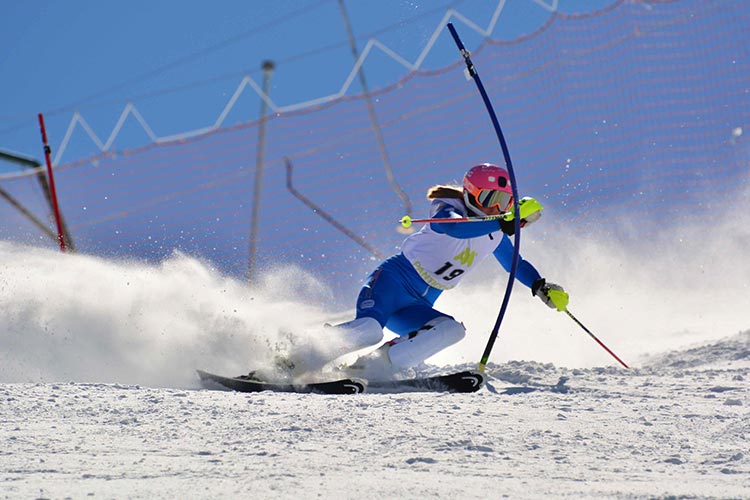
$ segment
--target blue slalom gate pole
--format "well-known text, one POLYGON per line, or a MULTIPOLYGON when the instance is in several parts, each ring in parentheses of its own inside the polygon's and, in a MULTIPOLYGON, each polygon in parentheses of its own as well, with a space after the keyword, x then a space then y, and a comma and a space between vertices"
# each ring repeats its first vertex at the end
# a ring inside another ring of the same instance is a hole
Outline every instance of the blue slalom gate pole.
POLYGON ((510 179, 513 197, 514 223, 515 228, 513 246, 514 248, 512 262, 509 274, 509 279, 505 292, 500 310, 487 344, 478 366, 479 372, 484 372, 487 363, 496 339, 509 302, 516 274, 519 258, 520 236, 520 210, 518 202, 519 198, 513 166, 508 148, 498 120, 492 105, 475 67, 470 58, 470 53, 464 46, 457 32, 452 23, 448 23, 447 26, 464 60, 469 77, 473 79, 480 93, 489 114, 501 147, 510 179))

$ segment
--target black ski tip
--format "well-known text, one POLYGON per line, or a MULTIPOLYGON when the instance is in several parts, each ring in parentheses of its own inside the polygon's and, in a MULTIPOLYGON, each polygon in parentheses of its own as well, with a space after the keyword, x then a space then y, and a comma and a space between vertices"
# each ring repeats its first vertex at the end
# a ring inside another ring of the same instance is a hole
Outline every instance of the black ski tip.
POLYGON ((462 393, 471 393, 479 391, 484 385, 485 379, 483 374, 475 371, 464 371, 460 372, 442 375, 418 378, 382 381, 372 381, 368 382, 368 390, 372 389, 372 392, 398 392, 402 391, 413 392, 439 392, 462 393))
POLYGON ((457 373, 443 376, 444 382, 445 382, 449 392, 471 393, 479 391, 485 385, 485 379, 482 373, 474 371, 465 371, 457 373))
POLYGON ((330 382, 324 382, 309 384, 302 386, 310 388, 312 392, 326 394, 357 394, 365 392, 365 385, 362 381, 354 379, 343 379, 330 382))

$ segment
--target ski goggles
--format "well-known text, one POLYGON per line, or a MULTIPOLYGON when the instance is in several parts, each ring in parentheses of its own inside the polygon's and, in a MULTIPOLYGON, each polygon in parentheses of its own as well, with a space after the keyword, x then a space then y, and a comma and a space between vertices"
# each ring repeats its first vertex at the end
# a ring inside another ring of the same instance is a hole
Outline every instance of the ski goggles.
POLYGON ((475 198, 480 205, 486 209, 497 208, 502 212, 507 212, 512 204, 513 199, 512 194, 503 191, 491 190, 480 190, 475 198))

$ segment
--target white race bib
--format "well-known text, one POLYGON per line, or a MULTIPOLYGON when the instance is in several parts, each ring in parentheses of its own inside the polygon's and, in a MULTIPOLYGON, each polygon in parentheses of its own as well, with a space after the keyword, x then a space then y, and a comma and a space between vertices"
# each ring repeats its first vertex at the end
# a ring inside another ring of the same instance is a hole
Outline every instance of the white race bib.
MULTIPOLYGON (((402 252, 425 282, 432 287, 442 290, 448 290, 454 288, 463 277, 470 271, 474 269, 489 255, 497 248, 503 236, 500 231, 474 238, 462 239, 435 232, 430 228, 430 224, 425 224, 419 231, 407 237, 402 244, 402 252)), ((465 217, 469 215, 462 201, 458 199, 434 199, 430 208, 430 217, 434 217, 436 213, 446 205, 450 205, 465 217)))

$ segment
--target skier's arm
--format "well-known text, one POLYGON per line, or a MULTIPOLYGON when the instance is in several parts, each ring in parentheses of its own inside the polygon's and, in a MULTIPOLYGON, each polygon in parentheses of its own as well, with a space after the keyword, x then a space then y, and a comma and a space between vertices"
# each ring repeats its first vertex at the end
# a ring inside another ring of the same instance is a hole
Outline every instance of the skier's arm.
MULTIPOLYGON (((460 239, 468 239, 486 235, 501 230, 501 228, 499 220, 489 220, 489 221, 465 223, 430 223, 431 229, 436 232, 460 239)), ((445 205, 431 218, 463 218, 464 216, 453 207, 449 205, 445 205)))
MULTIPOLYGON (((566 310, 569 298, 568 294, 560 285, 546 282, 532 264, 519 256, 519 263, 517 268, 516 279, 531 289, 533 295, 537 296, 547 305, 552 308, 562 311, 566 310)), ((507 271, 510 271, 513 255, 513 246, 509 238, 504 235, 501 242, 493 253, 496 258, 507 271)))
MULTIPOLYGON (((433 231, 456 238, 465 239, 483 236, 495 232, 499 230, 508 235, 513 235, 515 232, 515 223, 512 218, 508 220, 504 217, 496 219, 480 222, 473 222, 469 224, 443 223, 434 222, 430 224, 433 231)), ((519 201, 520 213, 522 218, 520 226, 523 227, 539 219, 541 215, 542 206, 534 198, 528 197, 524 197, 519 201)), ((465 217, 453 207, 444 203, 433 218, 462 218, 465 217)))
MULTIPOLYGON (((541 279, 541 275, 532 264, 519 256, 519 262, 516 274, 516 279, 531 289, 535 281, 541 279)), ((510 240, 507 236, 503 235, 501 242, 492 253, 505 270, 509 272, 511 267, 514 249, 510 240)))

